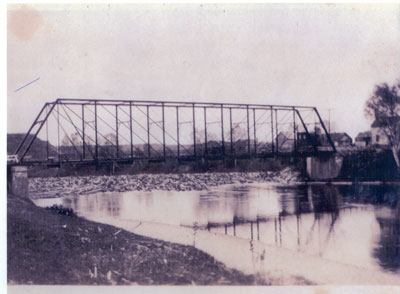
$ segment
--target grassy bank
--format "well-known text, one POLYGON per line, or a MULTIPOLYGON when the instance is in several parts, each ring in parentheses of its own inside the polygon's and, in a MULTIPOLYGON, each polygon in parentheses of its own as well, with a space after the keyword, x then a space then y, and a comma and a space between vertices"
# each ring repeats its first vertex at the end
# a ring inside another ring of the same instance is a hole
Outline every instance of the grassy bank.
POLYGON ((99 285, 110 284, 129 284, 152 285, 166 284, 183 285, 191 284, 206 285, 227 285, 240 284, 244 285, 265 284, 253 276, 247 276, 237 271, 228 269, 223 265, 210 256, 190 246, 185 246, 156 240, 136 235, 112 226, 91 222, 75 216, 68 216, 57 214, 52 211, 37 207, 29 200, 12 195, 8 195, 7 254, 7 276, 9 284, 95 284, 99 285))

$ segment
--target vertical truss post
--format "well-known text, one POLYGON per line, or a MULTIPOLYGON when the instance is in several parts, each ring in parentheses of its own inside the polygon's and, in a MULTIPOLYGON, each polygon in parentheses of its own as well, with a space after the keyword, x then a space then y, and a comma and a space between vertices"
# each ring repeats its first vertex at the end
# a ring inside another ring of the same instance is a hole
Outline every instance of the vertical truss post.
POLYGON ((278 112, 276 108, 275 110, 275 126, 276 138, 275 136, 276 140, 276 151, 278 154, 279 150, 279 141, 278 124, 278 112))
POLYGON ((180 107, 176 106, 176 113, 177 129, 177 155, 179 158, 180 154, 180 141, 179 132, 180 134, 179 129, 179 108, 180 107))
POLYGON ((253 116, 254 132, 254 153, 256 156, 257 152, 257 147, 256 132, 256 113, 254 107, 253 109, 253 116))
POLYGON ((233 133, 232 118, 232 109, 230 106, 229 110, 230 116, 230 153, 233 154, 233 133))
MULTIPOLYGON (((46 150, 47 160, 49 157, 49 145, 48 130, 48 119, 46 119, 46 150)), ((46 107, 46 117, 48 114, 48 107, 46 107)))
POLYGON ((148 158, 150 158, 150 127, 149 110, 149 105, 146 106, 147 114, 147 144, 148 142, 147 150, 148 158))
POLYGON ((163 156, 165 160, 166 156, 166 151, 165 134, 165 114, 164 109, 165 111, 164 102, 162 102, 162 126, 163 142, 163 156))
POLYGON ((60 126, 59 115, 60 111, 59 110, 59 104, 57 101, 57 147, 58 159, 60 162, 60 126))
POLYGON ((250 155, 251 150, 250 143, 250 128, 249 113, 249 105, 246 106, 247 116, 247 129, 248 141, 247 139, 248 147, 248 154, 250 155))
POLYGON ((296 152, 297 152, 297 146, 296 129, 295 109, 293 106, 293 151, 296 152))
POLYGON ((205 152, 206 156, 208 154, 207 139, 207 122, 206 109, 208 108, 204 107, 204 136, 205 142, 204 149, 205 147, 205 152))
POLYGON ((115 105, 115 109, 116 123, 116 158, 119 158, 119 129, 118 112, 118 105, 115 105))
POLYGON ((222 147, 222 154, 224 157, 225 153, 225 147, 224 136, 224 132, 223 115, 223 104, 221 104, 221 131, 222 147))
POLYGON ((193 116, 193 148, 194 156, 196 156, 196 137, 195 120, 195 105, 193 102, 192 106, 193 116))
POLYGON ((131 159, 133 159, 133 137, 132 120, 132 102, 130 102, 129 107, 129 113, 130 119, 129 123, 130 135, 130 149, 131 159))
POLYGON ((315 115, 313 115, 314 121, 314 134, 317 134, 317 124, 316 126, 317 123, 316 122, 315 115))
POLYGON ((98 142, 98 132, 97 115, 97 102, 96 100, 94 104, 95 112, 95 159, 97 162, 99 154, 98 149, 99 149, 98 142))
POLYGON ((83 160, 84 160, 86 156, 84 155, 86 155, 85 144, 85 114, 84 110, 85 104, 82 104, 82 144, 83 160))
POLYGON ((271 105, 270 109, 271 115, 271 146, 272 150, 271 150, 273 154, 275 152, 274 141, 274 134, 273 119, 273 108, 271 105))

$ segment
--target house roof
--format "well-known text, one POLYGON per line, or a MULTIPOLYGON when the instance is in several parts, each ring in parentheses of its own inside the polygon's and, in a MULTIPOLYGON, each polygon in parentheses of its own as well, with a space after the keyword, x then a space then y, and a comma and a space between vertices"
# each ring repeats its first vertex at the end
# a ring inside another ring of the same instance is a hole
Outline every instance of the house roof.
POLYGON ((343 132, 344 133, 330 133, 330 138, 331 136, 332 141, 339 141, 343 139, 343 137, 348 137, 351 141, 352 139, 348 134, 343 132))
POLYGON ((356 141, 361 140, 362 140, 366 139, 371 138, 371 131, 364 131, 366 132, 361 132, 357 135, 356 140, 356 141))

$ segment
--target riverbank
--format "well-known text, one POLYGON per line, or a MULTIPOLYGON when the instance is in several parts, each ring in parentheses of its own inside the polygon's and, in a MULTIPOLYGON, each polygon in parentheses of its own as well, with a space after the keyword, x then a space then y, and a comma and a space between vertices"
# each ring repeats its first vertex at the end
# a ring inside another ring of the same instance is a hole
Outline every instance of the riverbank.
POLYGON ((266 284, 266 282, 252 275, 244 275, 238 271, 229 269, 209 255, 191 246, 180 245, 140 236, 112 226, 93 222, 74 216, 61 215, 35 206, 30 200, 8 194, 7 225, 7 278, 9 284, 66 285, 136 285, 253 285, 266 284))
POLYGON ((147 174, 129 175, 107 176, 56 177, 40 178, 29 178, 29 185, 30 197, 35 198, 47 198, 71 195, 89 194, 101 192, 151 191, 153 190, 176 191, 188 191, 195 190, 197 191, 206 190, 212 187, 229 184, 239 183, 243 184, 265 182, 280 184, 289 184, 299 181, 299 173, 290 168, 286 168, 276 172, 256 172, 242 173, 238 172, 208 173, 167 174, 147 174))

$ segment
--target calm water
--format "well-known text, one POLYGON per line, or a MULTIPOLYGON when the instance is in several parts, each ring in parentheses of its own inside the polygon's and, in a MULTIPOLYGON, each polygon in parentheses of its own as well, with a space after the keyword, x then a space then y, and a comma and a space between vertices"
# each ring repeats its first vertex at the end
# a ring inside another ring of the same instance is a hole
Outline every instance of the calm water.
POLYGON ((336 261, 379 270, 400 273, 400 187, 361 186, 357 187, 347 186, 313 186, 279 187, 258 184, 250 185, 230 185, 218 187, 209 191, 197 192, 166 192, 162 191, 146 192, 100 193, 82 196, 34 200, 38 206, 49 206, 57 204, 73 208, 79 215, 90 218, 100 216, 108 219, 111 225, 113 219, 138 220, 149 222, 164 223, 180 226, 197 227, 214 232, 250 239, 258 240, 274 246, 282 247, 336 261))

